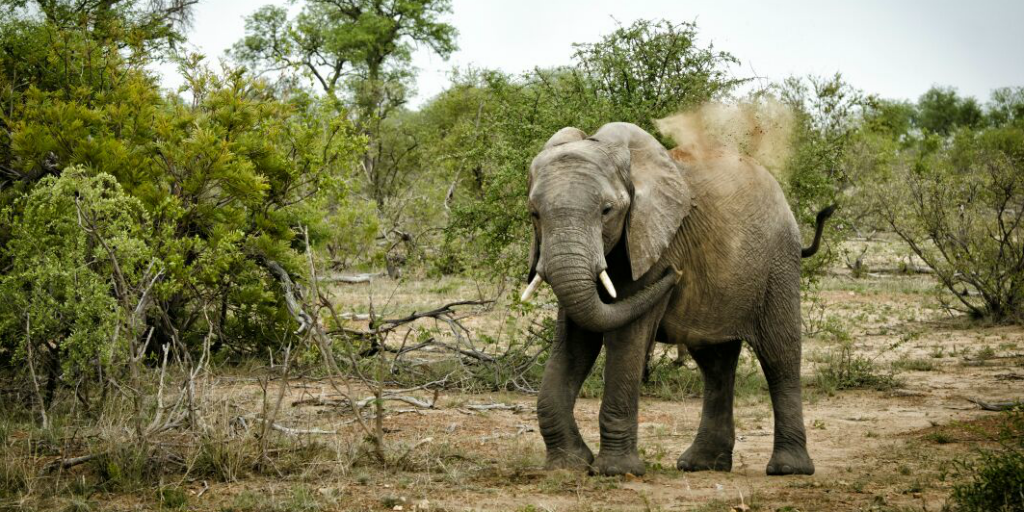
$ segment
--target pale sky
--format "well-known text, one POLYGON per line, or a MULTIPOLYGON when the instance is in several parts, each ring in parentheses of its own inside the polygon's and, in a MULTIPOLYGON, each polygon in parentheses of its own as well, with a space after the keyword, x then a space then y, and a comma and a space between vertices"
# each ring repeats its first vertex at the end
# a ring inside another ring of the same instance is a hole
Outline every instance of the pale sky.
MULTIPOLYGON (((457 27, 459 50, 446 62, 422 49, 415 54, 414 64, 419 70, 414 108, 448 86, 451 67, 473 66, 515 72, 570 63, 573 42, 594 42, 617 27, 642 18, 697 22, 701 42, 731 53, 742 61, 732 72, 738 77, 762 77, 771 83, 792 75, 830 75, 839 70, 854 87, 889 98, 916 99, 932 85, 954 86, 962 93, 986 102, 993 88, 1024 85, 1024 0, 980 0, 956 2, 945 0, 774 1, 700 0, 599 0, 581 1, 537 0, 455 0, 448 21, 457 27)), ((234 0, 200 0, 189 40, 193 47, 214 60, 244 35, 244 17, 266 2, 234 0)), ((171 66, 160 67, 167 86, 181 84, 171 66)))

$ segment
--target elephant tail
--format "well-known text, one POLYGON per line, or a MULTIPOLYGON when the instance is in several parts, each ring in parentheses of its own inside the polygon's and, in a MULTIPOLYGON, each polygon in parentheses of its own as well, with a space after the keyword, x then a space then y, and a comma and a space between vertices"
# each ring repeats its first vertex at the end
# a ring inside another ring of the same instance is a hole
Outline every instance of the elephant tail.
POLYGON ((816 218, 815 233, 812 244, 808 247, 801 249, 801 257, 806 258, 812 256, 817 253, 820 243, 825 223, 831 216, 834 212, 837 206, 835 203, 818 212, 816 218))

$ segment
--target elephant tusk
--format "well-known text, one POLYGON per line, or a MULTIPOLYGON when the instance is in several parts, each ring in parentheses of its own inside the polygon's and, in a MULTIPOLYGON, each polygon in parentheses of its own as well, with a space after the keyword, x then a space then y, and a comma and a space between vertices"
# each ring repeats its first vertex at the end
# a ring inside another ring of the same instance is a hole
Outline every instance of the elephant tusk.
POLYGON ((534 293, 539 287, 542 282, 542 280, 539 274, 537 274, 524 291, 520 299, 523 303, 524 302, 528 301, 534 293))
POLYGON ((608 293, 613 299, 617 297, 617 293, 606 271, 602 271, 599 276, 601 282, 608 293))

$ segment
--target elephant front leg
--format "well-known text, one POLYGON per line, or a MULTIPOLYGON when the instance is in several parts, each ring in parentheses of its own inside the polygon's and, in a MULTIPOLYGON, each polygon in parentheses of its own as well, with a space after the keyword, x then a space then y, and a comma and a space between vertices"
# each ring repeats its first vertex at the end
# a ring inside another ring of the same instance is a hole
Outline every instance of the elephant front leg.
POLYGON ((620 475, 628 473, 639 476, 645 474, 645 467, 637 452, 638 408, 640 390, 646 359, 648 345, 652 342, 656 327, 663 314, 665 305, 664 301, 634 323, 606 335, 606 361, 604 394, 600 412, 600 452, 593 464, 593 472, 605 475, 620 475))
POLYGON ((580 388, 590 372, 602 346, 602 335, 582 330, 566 317, 565 312, 560 309, 555 339, 550 357, 546 365, 538 400, 538 416, 540 429, 547 449, 546 468, 551 469, 567 468, 572 469, 583 469, 589 467, 594 458, 592 453, 581 436, 573 414, 574 407, 580 388))

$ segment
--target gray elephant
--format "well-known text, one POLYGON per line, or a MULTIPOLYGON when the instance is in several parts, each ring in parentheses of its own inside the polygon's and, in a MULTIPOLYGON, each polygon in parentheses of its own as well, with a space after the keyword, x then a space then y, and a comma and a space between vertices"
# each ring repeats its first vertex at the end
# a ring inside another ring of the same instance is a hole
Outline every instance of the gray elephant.
POLYGON ((576 127, 557 131, 531 165, 529 180, 529 206, 534 232, 526 301, 542 280, 550 284, 559 302, 556 335, 539 394, 538 416, 549 468, 588 468, 599 475, 642 474, 646 471, 637 451, 637 419, 640 385, 649 352, 655 340, 685 346, 702 372, 704 381, 703 412, 694 442, 677 460, 678 469, 731 471, 734 440, 733 402, 735 373, 743 339, 753 348, 767 377, 774 413, 774 446, 767 474, 812 474, 815 469, 807 451, 801 400, 800 258, 815 253, 830 207, 819 214, 813 246, 802 250, 799 230, 778 183, 763 167, 747 157, 724 153, 697 160, 667 151, 654 137, 631 123, 609 123, 589 137, 576 127), (595 458, 581 436, 573 415, 577 395, 603 345, 606 350, 605 387, 600 412, 600 452, 595 458))

